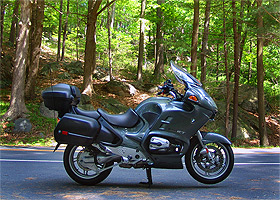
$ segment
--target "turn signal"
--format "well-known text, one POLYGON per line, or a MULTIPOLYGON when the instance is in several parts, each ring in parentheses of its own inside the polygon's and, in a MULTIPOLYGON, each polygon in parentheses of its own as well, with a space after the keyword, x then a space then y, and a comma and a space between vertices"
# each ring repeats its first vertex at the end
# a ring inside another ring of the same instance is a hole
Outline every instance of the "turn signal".
POLYGON ((190 100, 196 102, 198 102, 198 100, 196 96, 192 95, 187 98, 190 100))

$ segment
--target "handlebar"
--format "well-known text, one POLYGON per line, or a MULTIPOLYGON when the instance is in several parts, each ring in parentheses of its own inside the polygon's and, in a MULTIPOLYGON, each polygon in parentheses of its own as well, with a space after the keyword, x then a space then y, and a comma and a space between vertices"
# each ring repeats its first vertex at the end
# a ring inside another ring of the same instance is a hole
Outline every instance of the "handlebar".
POLYGON ((170 79, 169 79, 165 81, 163 86, 158 86, 158 87, 161 91, 156 94, 158 95, 165 94, 169 95, 167 94, 171 94, 174 98, 175 99, 181 99, 182 97, 183 96, 179 93, 178 92, 175 88, 174 90, 173 84, 172 84, 170 79))

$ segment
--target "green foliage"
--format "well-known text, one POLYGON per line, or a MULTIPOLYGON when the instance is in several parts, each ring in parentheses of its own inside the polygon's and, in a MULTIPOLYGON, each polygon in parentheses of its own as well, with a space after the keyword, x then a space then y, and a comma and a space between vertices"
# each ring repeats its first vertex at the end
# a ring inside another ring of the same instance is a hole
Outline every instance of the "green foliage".
MULTIPOLYGON (((44 117, 40 114, 39 110, 39 106, 40 105, 31 103, 32 104, 27 104, 27 107, 29 111, 27 118, 29 119, 32 125, 32 131, 29 133, 15 133, 16 136, 11 139, 10 138, 5 136, 5 133, 12 134, 13 134, 12 131, 14 126, 14 122, 10 121, 6 122, 1 122, 0 131, 1 131, 0 136, 0 144, 3 145, 50 145, 53 141, 53 130, 56 125, 56 119, 52 119, 44 117)), ((9 103, 1 101, 0 100, 1 110, 1 115, 5 113, 9 107, 9 103)))
MULTIPOLYGON (((280 31, 279 27, 280 1, 276 0, 263 1, 263 6, 258 10, 254 0, 249 0, 242 6, 241 1, 236 2, 238 30, 241 34, 240 41, 246 35, 240 69, 240 84, 247 84, 257 87, 257 32, 262 31, 264 42, 264 49, 263 60, 265 71, 264 91, 266 99, 272 107, 279 107, 280 87, 279 83, 280 77, 280 31), (258 30, 256 20, 258 11, 262 12, 264 23, 264 30, 258 30)), ((160 20, 157 16, 157 9, 161 5, 157 5, 157 0, 147 0, 145 14, 145 49, 143 73, 143 83, 159 84, 167 78, 171 78, 174 84, 176 80, 169 70, 169 60, 176 60, 178 64, 189 70, 192 38, 193 8, 193 0, 167 0, 161 6, 164 22, 163 26, 164 38, 165 74, 161 76, 160 80, 155 80, 154 75, 156 23, 160 20)), ((115 5, 114 23, 111 42, 113 65, 113 75, 126 79, 136 80, 138 55, 139 32, 141 1, 137 0, 116 0, 115 5)), ((88 0, 70 0, 70 13, 68 19, 68 24, 65 49, 65 57, 69 60, 62 62, 48 62, 41 65, 40 75, 47 77, 54 73, 61 79, 70 79, 74 77, 83 75, 83 60, 85 52, 88 0)), ((211 1, 211 10, 207 54, 207 82, 205 86, 208 92, 220 98, 216 91, 226 80, 225 70, 223 28, 224 15, 223 10, 223 1, 211 1)), ((45 4, 42 49, 43 53, 53 54, 57 53, 57 48, 60 1, 50 0, 45 0, 45 4)), ((109 65, 108 52, 107 8, 98 17, 96 26, 97 56, 97 66, 107 69, 109 65)), ((232 1, 225 1, 225 8, 226 34, 228 57, 228 66, 231 77, 230 82, 234 81, 234 67, 233 36, 232 1)), ((3 1, 5 8, 3 39, 4 47, 9 47, 14 51, 8 43, 9 33, 15 0, 11 1, 3 1)), ((202 38, 204 22, 205 1, 200 1, 200 12, 198 50, 198 69, 197 78, 200 78, 200 61, 202 38)), ((10 86, 12 77, 6 78, 1 73, 1 88, 10 86)), ((62 25, 66 19, 66 8, 67 0, 63 0, 63 6, 62 25)), ((12 58, 8 54, 3 56, 2 64, 12 63, 12 58)), ((1 101, 1 116, 9 106, 1 101)), ((107 1, 102 1, 100 9, 106 5, 107 1)), ((12 64, 6 68, 12 72, 12 64)), ((31 113, 36 113, 31 107, 31 113)))
POLYGON ((8 102, 0 101, 0 116, 1 116, 5 114, 9 107, 9 103, 8 102))

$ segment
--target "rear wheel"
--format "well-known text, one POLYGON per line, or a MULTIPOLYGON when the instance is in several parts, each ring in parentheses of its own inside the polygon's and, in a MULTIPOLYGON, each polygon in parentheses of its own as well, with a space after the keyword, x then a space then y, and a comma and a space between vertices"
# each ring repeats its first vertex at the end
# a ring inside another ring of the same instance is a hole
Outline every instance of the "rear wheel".
POLYGON ((89 147, 85 147, 73 145, 67 145, 67 146, 64 152, 64 158, 63 158, 65 170, 72 179, 77 182, 84 185, 94 185, 99 183, 108 177, 113 168, 108 168, 113 165, 113 163, 99 164, 98 161, 98 156, 102 156, 102 152, 101 152, 97 149, 93 147, 87 148, 89 147), (105 170, 104 171, 105 168, 109 169, 105 170))
POLYGON ((186 155, 185 160, 186 166, 188 171, 193 178, 202 183, 209 184, 215 184, 222 181, 228 177, 232 170, 234 163, 234 157, 233 152, 229 144, 224 144, 217 142, 207 144, 207 149, 203 149, 197 139, 194 139, 191 143, 191 145, 186 155))

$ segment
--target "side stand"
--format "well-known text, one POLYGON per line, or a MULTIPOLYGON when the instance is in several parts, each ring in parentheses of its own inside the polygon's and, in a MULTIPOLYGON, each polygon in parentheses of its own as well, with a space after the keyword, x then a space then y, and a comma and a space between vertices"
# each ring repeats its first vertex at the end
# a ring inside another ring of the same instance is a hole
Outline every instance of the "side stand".
POLYGON ((146 173, 148 181, 149 182, 140 182, 140 184, 148 184, 149 189, 153 183, 152 180, 151 168, 146 168, 146 173))

